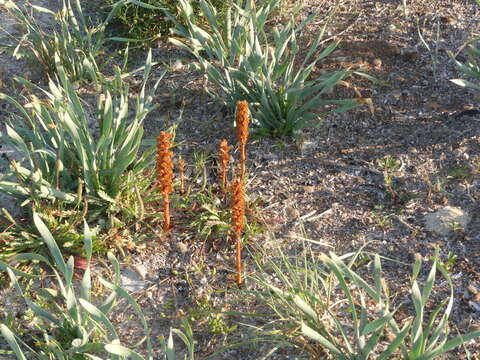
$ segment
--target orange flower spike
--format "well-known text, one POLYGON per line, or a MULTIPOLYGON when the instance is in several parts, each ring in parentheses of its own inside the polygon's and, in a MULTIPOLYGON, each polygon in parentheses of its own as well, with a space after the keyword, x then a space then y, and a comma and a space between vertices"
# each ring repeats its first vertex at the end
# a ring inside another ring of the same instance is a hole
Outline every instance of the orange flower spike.
POLYGON ((250 113, 247 101, 243 100, 244 101, 237 101, 236 107, 237 107, 236 121, 237 139, 240 144, 246 144, 248 140, 248 131, 250 119, 250 113))
POLYGON ((236 124, 237 138, 239 144, 240 156, 240 165, 241 173, 242 179, 245 174, 246 152, 246 146, 248 139, 249 131, 250 113, 247 101, 238 101, 237 105, 236 124))
POLYGON ((227 175, 230 159, 229 150, 232 148, 228 144, 227 140, 222 140, 219 147, 219 169, 218 174, 220 182, 220 189, 222 194, 225 194, 227 186, 227 175))
POLYGON ((241 238, 242 232, 245 226, 245 210, 244 187, 243 180, 244 179, 240 178, 235 181, 233 190, 232 219, 233 230, 234 230, 236 241, 236 268, 237 272, 236 279, 238 285, 241 286, 243 283, 242 271, 241 248, 241 238))
POLYGON ((173 189, 173 164, 172 159, 173 153, 170 149, 171 145, 171 135, 162 131, 157 138, 157 161, 156 165, 157 175, 157 185, 159 188, 159 192, 163 195, 164 217, 164 223, 163 227, 164 231, 168 231, 170 227, 170 207, 169 196, 173 189))

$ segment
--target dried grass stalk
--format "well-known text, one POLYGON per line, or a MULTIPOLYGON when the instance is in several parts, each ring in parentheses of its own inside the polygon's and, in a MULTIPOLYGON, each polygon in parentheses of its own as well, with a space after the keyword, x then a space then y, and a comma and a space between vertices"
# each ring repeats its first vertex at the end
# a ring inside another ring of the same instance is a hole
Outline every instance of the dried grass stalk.
POLYGON ((180 190, 181 194, 184 194, 185 192, 185 173, 186 163, 184 159, 180 156, 178 162, 177 162, 180 178, 180 190))
POLYGON ((163 204, 164 220, 163 229, 166 233, 170 228, 170 205, 169 196, 173 189, 173 164, 172 159, 173 153, 170 149, 171 145, 171 139, 172 135, 162 131, 157 138, 157 160, 156 164, 157 178, 157 185, 160 193, 163 197, 163 204))

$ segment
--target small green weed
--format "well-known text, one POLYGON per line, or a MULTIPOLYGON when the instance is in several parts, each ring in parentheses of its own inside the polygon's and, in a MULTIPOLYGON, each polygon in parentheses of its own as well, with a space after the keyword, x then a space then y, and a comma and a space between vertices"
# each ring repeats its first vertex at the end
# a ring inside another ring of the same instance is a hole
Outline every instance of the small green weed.
POLYGON ((475 173, 475 172, 470 165, 466 164, 460 164, 460 165, 453 167, 447 171, 447 179, 450 179, 462 181, 472 178, 472 177, 475 173))
POLYGON ((452 82, 459 86, 464 87, 472 88, 480 91, 480 84, 478 83, 480 80, 480 49, 477 48, 475 44, 479 41, 478 36, 477 38, 473 38, 470 42, 468 61, 466 63, 462 63, 456 59, 454 54, 450 54, 458 69, 460 71, 464 74, 470 78, 472 78, 474 82, 469 80, 459 79, 451 79, 452 82))
POLYGON ((449 271, 452 271, 455 265, 458 258, 458 256, 451 252, 448 252, 446 260, 443 263, 442 261, 442 265, 449 271))
POLYGON ((227 335, 237 329, 237 325, 228 325, 224 315, 219 313, 212 305, 209 296, 196 300, 196 308, 190 309, 188 317, 190 322, 197 322, 206 323, 207 330, 213 335, 221 336, 227 335))
POLYGON ((392 219, 396 216, 395 214, 391 214, 383 215, 376 211, 372 211, 372 216, 374 219, 375 224, 383 230, 387 230, 392 228, 393 226, 392 219))
POLYGON ((413 195, 401 189, 395 184, 394 177, 395 172, 401 168, 401 160, 392 156, 388 155, 382 158, 376 160, 376 165, 377 163, 377 168, 383 170, 385 187, 389 194, 391 198, 393 204, 397 205, 401 205, 407 203, 413 196, 413 195))

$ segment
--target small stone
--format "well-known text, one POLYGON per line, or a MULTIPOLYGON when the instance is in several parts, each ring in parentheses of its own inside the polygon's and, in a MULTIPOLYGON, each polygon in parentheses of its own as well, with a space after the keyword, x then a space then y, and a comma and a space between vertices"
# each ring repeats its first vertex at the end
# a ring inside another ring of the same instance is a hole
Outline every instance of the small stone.
POLYGON ((402 96, 402 95, 401 91, 392 91, 391 93, 392 97, 396 99, 397 100, 399 100, 402 96))
POLYGON ((301 215, 300 214, 299 210, 293 207, 287 207, 286 209, 286 213, 289 218, 297 218, 301 215))
POLYGON ((435 102, 428 102, 425 106, 427 110, 432 111, 434 111, 439 109, 443 106, 435 102))
POLYGON ((305 193, 314 193, 315 191, 315 187, 313 186, 304 186, 303 189, 305 193))
POLYGON ((468 303, 471 309, 475 311, 476 312, 480 312, 480 303, 478 302, 473 301, 469 301, 468 303))
POLYGON ((381 69, 382 65, 382 60, 380 58, 376 58, 373 60, 373 64, 374 68, 378 70, 381 69))
POLYGON ((172 70, 174 71, 178 71, 183 69, 184 65, 180 59, 177 59, 172 66, 172 70))
POLYGON ((177 249, 180 253, 184 254, 188 252, 188 248, 186 244, 182 242, 178 241, 180 242, 176 242, 175 245, 176 251, 177 249))
POLYGON ((143 280, 145 280, 146 276, 148 272, 146 266, 142 264, 137 264, 133 266, 134 270, 140 275, 143 280))
POLYGON ((133 293, 137 292, 143 289, 147 286, 146 282, 143 280, 137 272, 129 268, 125 268, 127 269, 122 270, 120 277, 121 282, 121 286, 126 290, 133 293))
POLYGON ((468 288, 469 292, 473 294, 474 295, 478 294, 479 292, 480 291, 476 288, 477 287, 473 285, 469 285, 468 288))
POLYGON ((451 231, 455 229, 465 229, 470 219, 469 215, 461 209, 455 207, 447 206, 442 209, 434 213, 428 214, 425 217, 425 221, 427 230, 442 235, 447 235, 451 231))

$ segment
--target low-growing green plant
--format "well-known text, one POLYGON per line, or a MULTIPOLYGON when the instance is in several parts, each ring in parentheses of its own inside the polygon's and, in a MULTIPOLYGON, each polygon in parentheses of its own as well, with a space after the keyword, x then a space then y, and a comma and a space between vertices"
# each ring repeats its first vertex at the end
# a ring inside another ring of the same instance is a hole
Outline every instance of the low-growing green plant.
MULTIPOLYGON (((115 14, 111 21, 112 33, 115 33, 115 37, 125 38, 136 41, 148 42, 156 39, 162 36, 168 35, 169 30, 172 25, 171 21, 165 17, 163 11, 158 7, 163 7, 173 14, 176 14, 177 0, 144 0, 145 6, 141 6, 135 1, 125 0, 115 14)), ((212 5, 219 11, 224 11, 228 5, 228 1, 220 0, 213 0, 212 5)), ((198 0, 191 1, 196 20, 199 21, 198 17, 199 9, 198 0)), ((103 0, 107 8, 114 6, 118 3, 118 0, 103 0)))
POLYGON ((273 26, 271 33, 267 21, 282 0, 266 0, 257 4, 252 0, 235 0, 226 11, 221 22, 214 6, 208 0, 199 0, 201 14, 206 20, 206 24, 200 24, 195 21, 193 7, 188 0, 178 0, 179 13, 177 17, 165 10, 166 15, 174 24, 170 41, 195 56, 198 62, 194 66, 205 72, 208 79, 216 88, 208 88, 210 94, 220 99, 233 108, 238 100, 245 100, 249 102, 253 118, 253 124, 258 135, 269 135, 273 136, 294 135, 302 128, 319 125, 322 115, 332 112, 344 112, 360 104, 356 99, 326 99, 325 94, 329 93, 341 80, 353 74, 357 74, 375 80, 368 75, 346 69, 327 73, 311 79, 316 65, 332 53, 338 44, 332 43, 319 53, 320 42, 325 30, 325 26, 319 33, 308 50, 302 62, 298 61, 300 47, 297 41, 305 27, 315 18, 314 13, 297 25, 293 18, 282 26, 273 26), (314 108, 323 108, 321 113, 314 113, 314 108))
MULTIPOLYGON (((78 206, 86 201, 90 207, 99 211, 115 211, 122 206, 122 195, 133 197, 131 201, 141 201, 135 194, 135 187, 138 182, 138 177, 152 161, 153 147, 139 156, 140 147, 142 143, 144 119, 153 108, 152 102, 154 93, 163 75, 147 91, 147 83, 152 67, 151 51, 145 65, 143 83, 139 92, 135 97, 136 107, 132 118, 129 111, 130 94, 128 85, 123 81, 118 67, 114 80, 107 82, 97 82, 97 108, 92 117, 77 93, 74 86, 67 76, 58 56, 56 56, 59 81, 49 80, 49 91, 39 88, 46 96, 45 101, 32 96, 27 104, 22 105, 13 98, 5 94, 0 94, 0 99, 5 100, 14 105, 19 115, 12 114, 12 119, 7 121, 5 141, 23 155, 24 161, 11 163, 11 174, 0 180, 0 191, 36 202, 42 199, 56 199, 78 206)), ((22 78, 22 83, 28 86, 35 86, 22 78)))
POLYGON ((266 315, 270 321, 264 326, 258 329, 263 336, 276 340, 280 332, 291 343, 308 352, 316 358, 330 358, 342 360, 379 359, 401 358, 407 360, 423 360, 434 359, 471 340, 480 337, 480 331, 476 331, 451 338, 448 321, 453 307, 453 285, 447 270, 438 258, 438 251, 435 255, 432 266, 422 288, 419 284, 418 279, 422 265, 422 258, 417 255, 413 268, 411 293, 414 315, 411 319, 398 316, 399 312, 405 305, 393 306, 391 302, 391 294, 386 282, 382 277, 381 259, 379 255, 374 255, 369 264, 371 272, 371 282, 352 269, 360 252, 340 257, 334 254, 317 256, 305 248, 303 255, 290 258, 281 253, 276 257, 269 256, 266 262, 261 257, 256 260, 259 275, 253 277, 254 282, 262 288, 258 291, 253 292, 257 298, 270 307, 273 313, 266 315), (432 302, 431 295, 438 271, 442 275, 450 290, 450 295, 428 313, 427 308, 432 302))
POLYGON ((225 315, 221 314, 211 303, 209 295, 203 298, 196 300, 196 307, 189 310, 188 318, 191 323, 199 321, 206 322, 207 327, 209 332, 213 335, 226 335, 236 330, 238 325, 229 325, 225 318, 225 315))
POLYGON ((457 78, 450 80, 457 85, 464 87, 472 88, 480 91, 480 84, 477 82, 480 81, 480 49, 475 45, 478 41, 478 39, 475 39, 469 48, 468 60, 465 64, 455 59, 454 54, 450 54, 454 61, 460 71, 469 77, 473 79, 474 82, 467 80, 457 78))
MULTIPOLYGON (((33 331, 29 331, 29 339, 23 339, 16 335, 21 329, 13 331, 4 324, 0 324, 0 331, 18 360, 35 359, 41 360, 56 359, 60 360, 106 359, 116 360, 125 359, 134 359, 138 360, 153 359, 153 354, 149 328, 142 310, 133 298, 120 285, 120 266, 113 254, 109 253, 108 257, 113 269, 113 282, 99 277, 101 284, 111 292, 99 306, 92 304, 92 277, 91 271, 92 241, 89 228, 85 222, 84 240, 85 260, 84 273, 77 292, 74 277, 75 273, 74 258, 70 257, 66 263, 57 244, 46 225, 35 212, 33 220, 42 238, 49 250, 53 263, 47 258, 38 254, 27 253, 15 256, 15 261, 31 261, 43 263, 52 271, 55 279, 49 288, 41 288, 35 297, 23 291, 16 276, 25 274, 7 266, 0 267, 1 270, 6 270, 15 288, 25 301, 27 306, 34 314, 33 331), (137 352, 121 344, 117 330, 106 315, 116 306, 117 300, 123 300, 131 307, 139 318, 145 333, 145 338, 147 354, 145 358, 137 352)), ((193 359, 193 336, 189 323, 184 323, 185 332, 172 329, 167 343, 163 343, 166 360, 175 360, 172 331, 182 339, 187 347, 189 359, 193 359)))
POLYGON ((12 16, 20 25, 23 29, 24 33, 16 45, 12 46, 14 57, 27 57, 31 62, 39 65, 47 74, 54 75, 57 61, 63 66, 65 73, 71 81, 83 79, 91 79, 93 75, 99 71, 97 64, 99 55, 103 50, 105 39, 105 28, 115 13, 120 4, 116 4, 102 23, 95 26, 88 23, 88 19, 85 17, 79 0, 73 0, 73 7, 70 0, 63 0, 61 9, 57 12, 28 3, 23 10, 12 1, 8 0, 4 5, 12 16), (55 19, 53 29, 40 24, 31 12, 41 14, 49 14, 55 19))

